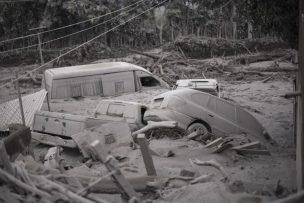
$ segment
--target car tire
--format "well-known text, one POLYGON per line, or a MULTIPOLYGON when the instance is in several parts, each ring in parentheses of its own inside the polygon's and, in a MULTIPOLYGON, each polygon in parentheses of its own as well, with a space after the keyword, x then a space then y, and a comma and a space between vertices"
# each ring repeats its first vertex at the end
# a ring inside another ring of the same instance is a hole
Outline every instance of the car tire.
POLYGON ((203 139, 202 138, 208 134, 209 132, 208 128, 206 127, 207 126, 201 123, 194 123, 190 125, 187 129, 188 133, 191 133, 196 131, 200 131, 201 133, 201 135, 196 137, 195 140, 199 141, 203 139))

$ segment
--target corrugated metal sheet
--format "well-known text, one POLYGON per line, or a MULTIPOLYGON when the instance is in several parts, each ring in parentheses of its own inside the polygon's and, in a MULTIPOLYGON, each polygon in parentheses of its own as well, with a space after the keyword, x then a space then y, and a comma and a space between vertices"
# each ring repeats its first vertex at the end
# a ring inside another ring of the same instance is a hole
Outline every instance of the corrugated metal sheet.
MULTIPOLYGON (((48 92, 44 89, 35 93, 27 95, 22 97, 23 108, 24 110, 25 120, 26 126, 31 127, 33 122, 35 111, 40 110, 42 106, 47 93, 48 92)), ((0 104, 0 130, 6 130, 10 124, 15 123, 22 123, 22 122, 19 103, 18 98, 14 100, 0 104)))

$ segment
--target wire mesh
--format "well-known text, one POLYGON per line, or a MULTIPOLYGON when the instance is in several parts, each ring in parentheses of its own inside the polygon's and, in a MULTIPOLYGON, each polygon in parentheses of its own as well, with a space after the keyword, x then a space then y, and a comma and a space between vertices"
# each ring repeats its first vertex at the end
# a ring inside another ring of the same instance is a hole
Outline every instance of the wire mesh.
POLYGON ((18 91, 18 85, 14 84, 11 84, 11 85, 0 88, 0 131, 8 131, 8 128, 11 123, 14 123, 23 124, 21 111, 21 107, 19 102, 18 91))

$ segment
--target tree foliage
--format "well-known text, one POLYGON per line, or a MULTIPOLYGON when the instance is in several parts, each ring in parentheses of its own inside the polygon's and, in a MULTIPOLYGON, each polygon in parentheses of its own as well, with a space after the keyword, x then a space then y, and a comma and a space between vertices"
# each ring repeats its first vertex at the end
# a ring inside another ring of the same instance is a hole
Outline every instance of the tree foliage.
MULTIPOLYGON (((148 12, 105 36, 104 42, 109 45, 121 45, 142 46, 143 44, 152 45, 159 44, 159 39, 166 41, 173 41, 177 37, 181 35, 193 35, 215 37, 231 38, 236 25, 237 39, 248 38, 248 23, 252 24, 255 32, 254 37, 260 37, 268 34, 275 36, 279 36, 295 45, 297 37, 298 9, 296 0, 288 0, 284 1, 272 0, 244 0, 240 1, 232 0, 170 0, 164 4, 161 19, 155 11, 148 12)), ((43 26, 47 29, 51 29, 99 16, 132 4, 136 0, 41 0, 30 2, 24 2, 16 4, 10 3, 1 3, 0 10, 0 40, 32 33, 29 28, 43 26)), ((61 41, 54 43, 49 46, 62 47, 81 43, 113 27, 125 22, 128 19, 139 14, 154 5, 160 2, 160 0, 146 1, 127 13, 120 12, 103 18, 55 32, 43 36, 44 40, 47 40, 62 36, 91 26, 115 16, 121 14, 118 18, 94 29, 61 41)), ((31 41, 15 41, 15 44, 24 45, 31 41)))

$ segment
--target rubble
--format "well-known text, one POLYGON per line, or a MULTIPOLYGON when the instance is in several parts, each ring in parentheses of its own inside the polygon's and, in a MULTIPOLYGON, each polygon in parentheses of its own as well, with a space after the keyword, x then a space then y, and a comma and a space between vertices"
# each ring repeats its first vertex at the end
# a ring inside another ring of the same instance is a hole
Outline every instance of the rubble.
MULTIPOLYGON (((40 121, 34 124, 31 134, 35 150, 34 158, 20 154, 28 144, 18 150, 14 146, 3 152, 4 147, 0 145, 0 180, 0 201, 13 202, 113 202, 117 194, 121 201, 190 202, 268 202, 279 197, 274 193, 288 195, 294 186, 290 177, 294 174, 292 152, 285 154, 273 146, 262 137, 249 134, 231 134, 225 131, 223 136, 218 136, 213 132, 209 132, 202 136, 199 132, 179 132, 177 121, 153 122, 144 123, 141 111, 135 119, 123 115, 120 120, 107 119, 99 114, 96 108, 101 99, 97 98, 83 98, 78 101, 74 99, 52 102, 54 112, 60 109, 73 114, 82 114, 69 117, 66 113, 53 112, 35 113, 40 121), (242 184, 230 190, 226 185, 241 179, 242 184), (141 124, 132 128, 128 119, 141 124), (14 159, 10 159, 10 150, 15 151, 14 159), (67 122, 73 120, 82 122, 73 125, 67 122), (289 189, 288 193, 281 190, 283 186, 289 189), (276 185, 278 175, 282 181, 276 185), (248 155, 274 155, 272 156, 250 156, 248 155), (123 181, 117 185, 116 178, 123 181), (120 194, 124 194, 124 200, 120 199, 120 194), (108 199, 102 197, 109 193, 108 199), (76 107, 70 107, 71 102, 76 107), (290 170, 286 171, 286 164, 290 170)), ((288 107, 292 103, 278 100, 277 94, 292 88, 277 79, 288 79, 297 68, 286 63, 291 54, 286 50, 277 53, 255 53, 208 59, 192 59, 184 49, 179 50, 170 52, 163 51, 147 53, 139 52, 143 57, 137 55, 136 63, 140 64, 173 85, 179 79, 201 78, 212 76, 223 83, 221 90, 225 99, 237 101, 240 106, 247 109, 273 134, 285 135, 289 134, 290 125, 287 121, 290 109, 280 110, 281 106, 288 107), (272 61, 263 63, 263 67, 251 62, 271 59, 272 61), (275 132, 281 124, 288 130, 275 132), (278 119, 271 123, 273 114, 278 119), (277 103, 280 107, 272 107, 277 103), (277 61, 275 66, 273 58, 277 61), (239 81, 234 80, 238 77, 239 81)), ((148 104, 152 95, 139 92, 130 96, 122 95, 118 99, 148 104)), ((296 199, 292 198, 280 202, 292 202, 296 199)), ((302 198, 300 193, 295 198, 302 198)), ((155 91, 157 95, 163 92, 155 91)), ((21 140, 28 137, 23 135, 21 140)))

